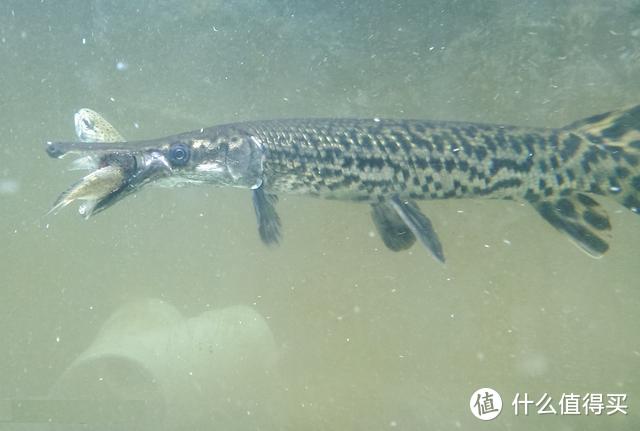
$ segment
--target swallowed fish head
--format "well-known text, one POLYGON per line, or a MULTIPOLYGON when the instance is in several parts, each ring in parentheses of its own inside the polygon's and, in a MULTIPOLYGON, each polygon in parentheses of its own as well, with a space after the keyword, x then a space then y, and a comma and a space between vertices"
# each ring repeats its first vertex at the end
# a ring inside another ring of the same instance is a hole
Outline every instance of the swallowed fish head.
POLYGON ((122 135, 111 124, 95 111, 87 108, 83 108, 74 114, 74 123, 76 134, 81 142, 121 142, 125 141, 122 135))

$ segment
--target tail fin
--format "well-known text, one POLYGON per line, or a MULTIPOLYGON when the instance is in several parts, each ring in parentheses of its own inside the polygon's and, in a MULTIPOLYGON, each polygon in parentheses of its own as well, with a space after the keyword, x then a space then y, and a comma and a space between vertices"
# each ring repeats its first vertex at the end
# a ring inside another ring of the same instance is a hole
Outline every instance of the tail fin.
POLYGON ((611 159, 604 162, 610 167, 607 171, 608 178, 602 178, 595 187, 600 187, 600 190, 590 190, 597 193, 609 195, 634 212, 640 215, 640 104, 630 108, 613 111, 593 116, 576 122, 564 128, 581 136, 594 144, 593 150, 585 152, 583 156, 583 165, 588 164, 593 160, 599 160, 603 163, 603 158, 611 159))

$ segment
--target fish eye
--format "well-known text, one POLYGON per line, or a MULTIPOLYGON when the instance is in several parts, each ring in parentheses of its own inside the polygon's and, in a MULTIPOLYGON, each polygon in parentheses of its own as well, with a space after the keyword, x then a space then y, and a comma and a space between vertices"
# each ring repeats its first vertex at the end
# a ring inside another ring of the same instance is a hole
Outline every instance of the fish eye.
POLYGON ((188 146, 184 144, 180 143, 176 143, 170 147, 168 157, 171 164, 177 166, 181 166, 187 163, 189 159, 190 155, 190 150, 188 146))

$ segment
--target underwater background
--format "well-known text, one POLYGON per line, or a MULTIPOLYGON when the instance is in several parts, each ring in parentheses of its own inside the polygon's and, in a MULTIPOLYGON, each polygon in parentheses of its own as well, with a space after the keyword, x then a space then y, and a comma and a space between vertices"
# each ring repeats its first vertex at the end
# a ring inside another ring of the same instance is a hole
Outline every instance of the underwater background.
MULTIPOLYGON (((42 429, 75 421, 74 405, 47 402, 69 366, 95 343, 105 322, 121 307, 131 307, 114 339, 140 334, 139 343, 152 342, 144 333, 129 329, 157 325, 147 308, 170 306, 171 322, 241 306, 261 324, 272 359, 259 379, 252 375, 258 365, 237 366, 197 344, 202 336, 224 352, 212 333, 174 332, 180 341, 154 351, 152 385, 162 382, 161 397, 177 393, 185 403, 165 411, 167 424, 183 424, 191 429, 366 429, 447 430, 451 429, 558 430, 640 429, 640 218, 608 198, 599 199, 610 214, 613 230, 610 250, 601 260, 588 257, 523 203, 486 200, 445 200, 419 203, 435 225, 448 259, 442 266, 418 246, 397 254, 386 249, 374 229, 367 205, 281 195, 278 207, 283 223, 283 242, 276 248, 265 247, 258 238, 250 195, 246 190, 199 187, 166 189, 150 187, 86 222, 72 206, 55 216, 46 214, 55 198, 81 175, 45 154, 47 140, 75 140, 73 113, 86 106, 100 112, 130 140, 158 137, 228 122, 289 117, 381 117, 456 120, 558 128, 586 116, 640 103, 640 3, 635 0, 444 1, 174 0, 9 1, 0 3, 0 322, 0 413, 0 429, 42 429), (537 400, 547 392, 557 409, 561 394, 626 393, 627 414, 602 415, 515 415, 511 403, 518 392, 537 400), (469 400, 474 390, 490 386, 502 395, 503 411, 495 420, 483 422, 471 415, 469 400), (196 374, 175 377, 176 365, 190 354, 202 359, 199 370, 225 362, 226 372, 201 381, 196 374), (256 389, 248 409, 211 404, 204 419, 202 403, 240 388, 239 399, 256 389), (41 400, 31 412, 7 414, 17 400, 41 400)), ((129 429, 160 429, 116 411, 99 420, 128 424, 129 429)), ((264 355, 251 343, 234 345, 239 364, 264 355)), ((126 374, 118 379, 119 397, 137 399, 136 384, 126 374)))

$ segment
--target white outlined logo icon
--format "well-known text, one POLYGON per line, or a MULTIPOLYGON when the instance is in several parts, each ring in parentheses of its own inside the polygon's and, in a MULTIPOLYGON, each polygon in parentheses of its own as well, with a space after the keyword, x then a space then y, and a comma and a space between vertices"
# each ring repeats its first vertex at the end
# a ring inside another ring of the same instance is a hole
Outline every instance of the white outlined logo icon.
POLYGON ((502 400, 498 392, 490 388, 482 388, 475 391, 470 397, 469 406, 472 413, 475 417, 481 420, 491 420, 498 416, 502 408, 502 400))

